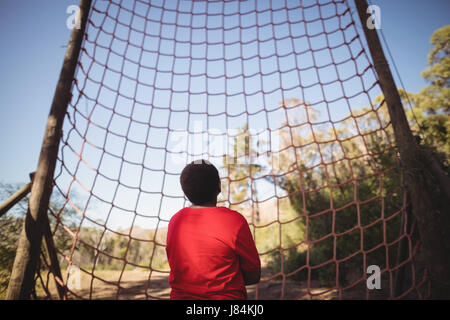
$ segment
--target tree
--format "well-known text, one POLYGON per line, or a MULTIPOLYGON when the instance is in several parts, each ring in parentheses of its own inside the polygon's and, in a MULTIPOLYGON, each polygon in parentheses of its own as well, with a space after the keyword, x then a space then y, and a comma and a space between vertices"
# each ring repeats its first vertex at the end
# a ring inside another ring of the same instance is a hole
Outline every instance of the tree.
MULTIPOLYGON (((16 253, 17 245, 28 207, 28 197, 25 197, 18 203, 6 214, 0 217, 0 297, 5 296, 16 253)), ((60 194, 55 192, 52 196, 49 206, 50 211, 56 215, 49 214, 49 218, 50 226, 52 230, 56 229, 54 237, 55 245, 58 250, 65 251, 70 250, 73 238, 61 227, 56 228, 56 224, 62 224, 74 230, 79 223, 79 219, 77 213, 71 207, 67 205, 65 199, 60 194)), ((4 201, 20 187, 20 184, 16 184, 0 183, 0 201, 4 201)), ((45 269, 46 264, 41 262, 41 269, 45 269)), ((43 248, 45 246, 43 241, 43 248)), ((46 252, 44 248, 43 252, 46 252)))
POLYGON ((428 55, 427 63, 430 67, 422 72, 422 77, 428 81, 429 85, 424 88, 417 94, 410 94, 414 108, 408 115, 410 120, 414 120, 414 116, 419 123, 420 127, 414 126, 415 130, 420 130, 423 136, 423 143, 432 149, 440 158, 443 163, 448 167, 450 157, 450 61, 450 24, 435 31, 431 38, 432 47, 428 55))
MULTIPOLYGON (((363 276, 361 250, 367 251, 378 246, 378 249, 366 253, 366 258, 380 266, 386 265, 386 250, 382 245, 384 227, 389 242, 398 237, 400 228, 400 215, 396 215, 385 224, 381 218, 383 211, 385 219, 398 212, 402 205, 402 197, 397 159, 388 138, 390 129, 386 107, 378 103, 383 100, 379 96, 374 103, 376 111, 370 108, 363 108, 353 112, 354 117, 342 121, 340 128, 330 127, 321 131, 307 130, 309 123, 319 117, 320 113, 307 103, 302 103, 296 99, 291 99, 282 104, 288 108, 300 108, 296 112, 303 115, 290 122, 290 127, 304 127, 304 130, 287 130, 282 133, 282 149, 294 145, 281 154, 279 177, 275 183, 288 193, 291 204, 307 228, 306 239, 309 243, 309 249, 297 248, 284 253, 284 273, 294 272, 306 264, 309 251, 309 267, 325 264, 321 267, 311 269, 311 278, 331 283, 336 277, 336 262, 333 258, 334 253, 333 224, 336 237, 336 259, 341 260, 338 264, 340 285, 345 285, 349 275, 363 276), (355 118, 361 134, 353 130, 355 118), (365 246, 361 249, 361 238, 365 246), (318 141, 330 141, 325 144, 318 141), (359 202, 359 207, 352 202, 359 202)), ((274 252, 270 266, 275 273, 280 271, 280 252, 274 252)), ((294 278, 304 280, 308 276, 306 268, 303 272, 294 273, 294 278)), ((390 250, 391 260, 396 253, 390 250)))
MULTIPOLYGON (((6 294, 6 291, 10 276, 10 272, 13 266, 17 244, 24 219, 26 210, 26 198, 23 198, 16 206, 11 209, 9 213, 0 217, 0 298, 3 299, 6 294)), ((18 189, 18 186, 12 184, 0 183, 0 202, 4 201, 18 189)))
POLYGON ((230 204, 230 209, 241 210, 242 208, 242 204, 250 200, 256 203, 256 217, 259 221, 259 212, 257 194, 257 190, 255 186, 254 178, 262 169, 261 165, 253 163, 253 157, 255 156, 256 152, 250 141, 251 137, 247 123, 242 129, 238 130, 234 142, 231 147, 233 148, 233 154, 223 156, 223 163, 222 168, 228 172, 227 176, 229 180, 227 184, 223 186, 222 194, 226 196, 230 204))

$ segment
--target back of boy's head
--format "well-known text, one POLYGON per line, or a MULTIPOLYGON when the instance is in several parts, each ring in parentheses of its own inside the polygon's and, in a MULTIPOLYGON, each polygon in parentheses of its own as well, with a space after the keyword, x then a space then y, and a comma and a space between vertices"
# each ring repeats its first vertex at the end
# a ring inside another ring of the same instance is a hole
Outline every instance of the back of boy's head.
POLYGON ((220 191, 220 179, 218 171, 209 161, 201 159, 202 160, 196 160, 187 165, 183 170, 180 177, 180 181, 183 192, 192 204, 197 205, 202 205, 216 200, 217 195, 220 191))

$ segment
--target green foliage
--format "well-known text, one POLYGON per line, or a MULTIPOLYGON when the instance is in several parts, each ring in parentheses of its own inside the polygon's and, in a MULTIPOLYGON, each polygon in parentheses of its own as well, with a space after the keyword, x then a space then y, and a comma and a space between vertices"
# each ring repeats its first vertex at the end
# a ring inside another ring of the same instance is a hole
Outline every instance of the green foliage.
POLYGON ((6 291, 14 261, 17 245, 20 233, 22 228, 23 222, 23 218, 18 218, 5 215, 0 218, 0 299, 4 299, 6 295, 6 291))
POLYGON ((428 81, 429 85, 416 94, 409 93, 413 106, 413 110, 408 112, 408 117, 413 124, 416 131, 420 131, 423 137, 423 143, 427 145, 441 160, 447 166, 449 166, 450 146, 450 75, 450 24, 435 31, 431 38, 432 47, 428 55, 428 62, 429 68, 422 72, 422 77, 428 81), (414 123, 417 118, 420 128, 414 123))
POLYGON ((138 237, 133 232, 131 239, 129 235, 130 230, 120 230, 116 232, 106 231, 97 227, 83 227, 80 231, 73 258, 74 263, 79 266, 89 270, 95 265, 95 270, 128 270, 137 267, 147 268, 151 266, 155 270, 168 270, 168 265, 164 245, 166 234, 166 229, 159 229, 156 235, 154 230, 146 230, 140 229, 141 233, 138 237))
MULTIPOLYGON (((24 198, 6 214, 0 217, 0 299, 4 299, 6 295, 6 291, 10 276, 10 272, 13 266, 17 246, 24 219, 27 206, 27 198, 24 198)), ((14 184, 0 183, 0 202, 4 201, 12 195, 15 191, 21 187, 21 186, 14 184)))
MULTIPOLYGON (((28 206, 28 199, 26 196, 6 214, 0 217, 0 299, 5 297, 8 284, 15 257, 17 246, 28 206)), ((76 213, 73 209, 65 204, 65 200, 60 196, 54 194, 51 199, 50 204, 50 210, 55 213, 63 224, 74 230, 79 223, 76 213)), ((72 237, 65 231, 61 228, 56 228, 54 239, 56 247, 60 250, 65 251, 70 250, 72 242, 72 237)), ((20 185, 16 185, 0 183, 0 201, 4 201, 18 189, 20 188, 20 185)), ((49 215, 50 227, 54 230, 58 221, 53 215, 49 215)), ((41 268, 45 270, 45 263, 41 263, 41 268)))
MULTIPOLYGON (((302 180, 306 186, 305 190, 311 190, 304 194, 300 191, 297 174, 281 178, 281 184, 290 195, 291 204, 302 218, 302 222, 309 227, 307 238, 311 243, 309 250, 309 266, 315 270, 311 274, 312 279, 316 279, 328 284, 335 278, 336 268, 333 250, 336 250, 336 259, 344 261, 339 266, 340 283, 345 285, 348 275, 361 268, 361 256, 357 254, 363 249, 367 251, 383 243, 382 200, 384 204, 384 211, 385 217, 395 213, 401 208, 402 197, 398 195, 399 189, 399 174, 394 170, 380 176, 385 182, 380 190, 380 178, 367 176, 355 181, 333 188, 327 188, 317 191, 310 191, 323 181, 324 177, 319 175, 315 176, 312 170, 308 171, 302 166, 299 172, 305 172, 302 176, 302 180), (359 203, 359 205, 353 203, 353 190, 357 188, 357 201, 369 201, 365 204, 359 203), (334 230, 336 236, 335 245, 333 234, 333 217, 335 221, 334 230), (332 200, 334 211, 329 207, 332 200), (324 266, 314 268, 324 262, 324 266), (363 238, 363 247, 361 247, 361 238, 363 238), (360 214, 358 220, 358 210, 360 214)), ((285 253, 283 273, 290 273, 295 271, 306 264, 307 250, 299 250, 291 249, 285 253)), ((399 235, 400 222, 397 218, 386 230, 389 238, 394 239, 399 235)), ((276 251, 272 256, 272 260, 269 266, 275 273, 280 272, 280 252, 276 251)), ((392 158, 384 157, 379 164, 379 169, 395 168, 392 158)), ((380 265, 385 259, 385 252, 377 251, 374 258, 380 265)), ((358 164, 354 163, 353 168, 363 172, 369 164, 362 161, 358 164)), ((306 271, 294 274, 292 279, 305 280, 306 271)), ((346 175, 344 171, 340 171, 340 175, 346 175)))
MULTIPOLYGON (((261 166, 253 163, 249 160, 256 152, 254 148, 251 144, 248 125, 245 125, 242 129, 237 132, 233 145, 232 143, 233 152, 229 155, 224 155, 222 169, 226 170, 228 179, 227 183, 222 185, 222 193, 230 204, 228 208, 240 211, 243 207, 245 202, 251 199, 252 196, 255 197, 251 200, 257 200, 257 191, 253 180, 261 171, 261 166)), ((259 212, 257 208, 256 215, 259 220, 259 212)))
MULTIPOLYGON (((275 251, 271 256, 269 266, 274 274, 282 271, 287 274, 298 271, 291 276, 299 280, 306 280, 308 269, 299 270, 302 266, 309 265, 312 279, 317 279, 323 282, 336 277, 336 267, 339 271, 339 283, 345 285, 352 274, 362 275, 362 251, 366 252, 366 263, 374 262, 383 268, 386 264, 386 255, 392 261, 395 256, 395 250, 388 250, 383 244, 385 236, 388 243, 396 239, 399 235, 401 222, 400 215, 396 214, 402 206, 403 194, 400 184, 401 178, 394 151, 390 147, 390 142, 377 129, 377 117, 384 124, 389 122, 387 109, 382 95, 374 99, 374 105, 378 105, 377 115, 364 108, 357 116, 359 127, 367 132, 364 137, 366 152, 372 157, 360 157, 363 147, 355 140, 348 140, 342 143, 346 157, 351 159, 351 173, 343 161, 334 161, 340 157, 334 146, 324 158, 334 160, 332 164, 311 167, 308 163, 314 163, 315 151, 313 146, 309 150, 303 149, 300 163, 295 163, 293 155, 285 155, 282 163, 291 165, 288 169, 295 169, 292 174, 283 175, 277 183, 288 192, 291 203, 307 228, 307 239, 310 243, 309 248, 275 251), (361 124, 360 116, 366 114, 361 124), (388 218, 383 222, 381 217, 388 218)), ((400 97, 405 103, 408 97, 412 99, 413 110, 408 113, 408 117, 416 131, 420 131, 423 144, 429 147, 448 171, 450 155, 450 90, 449 86, 450 64, 450 26, 445 26, 434 33, 431 39, 432 48, 428 56, 429 68, 421 74, 431 84, 415 95, 399 89, 400 97)), ((313 139, 304 135, 292 136, 295 145, 304 145, 313 139)), ((327 135, 333 139, 333 133, 316 133, 316 140, 327 135)), ((386 130, 392 137, 392 130, 389 125, 386 130)), ((336 135, 345 133, 345 128, 336 135)))
MULTIPOLYGON (((257 249, 260 254, 267 252, 279 247, 286 248, 294 246, 302 241, 305 236, 305 225, 300 219, 296 219, 298 215, 292 207, 287 201, 279 201, 280 211, 280 223, 271 223, 267 225, 268 221, 264 220, 262 222, 263 227, 257 225, 254 232, 254 236, 257 249)), ((261 259, 266 260, 267 255, 263 255, 261 259)), ((264 217, 265 211, 261 211, 262 216, 264 217)))
MULTIPOLYGON (((305 238, 310 246, 301 246, 287 250, 280 250, 272 252, 268 267, 274 273, 282 272, 291 275, 292 279, 306 280, 310 271, 310 278, 328 285, 335 283, 336 270, 339 270, 339 283, 344 286, 349 280, 350 275, 358 274, 362 276, 362 251, 374 250, 368 255, 379 265, 386 264, 386 248, 380 250, 376 248, 384 243, 384 230, 390 242, 399 236, 401 219, 393 218, 387 227, 382 219, 397 213, 402 207, 402 192, 396 156, 383 133, 375 130, 380 116, 386 124, 387 111, 380 106, 376 113, 364 108, 357 114, 361 130, 365 131, 364 139, 365 144, 358 143, 357 138, 348 140, 341 145, 348 160, 343 159, 341 147, 336 142, 320 152, 321 158, 332 160, 325 165, 311 166, 311 159, 318 156, 317 152, 308 152, 304 147, 301 153, 302 157, 295 157, 294 152, 284 154, 281 162, 286 166, 280 170, 291 172, 278 177, 277 184, 287 192, 291 204, 307 231, 305 238)), ((295 145, 304 145, 311 137, 293 134, 282 139, 287 143, 293 141, 295 145)), ((324 140, 331 140, 334 134, 331 128, 329 132, 314 133, 324 140)), ((350 122, 348 127, 338 130, 337 135, 345 135, 351 126, 350 122)))

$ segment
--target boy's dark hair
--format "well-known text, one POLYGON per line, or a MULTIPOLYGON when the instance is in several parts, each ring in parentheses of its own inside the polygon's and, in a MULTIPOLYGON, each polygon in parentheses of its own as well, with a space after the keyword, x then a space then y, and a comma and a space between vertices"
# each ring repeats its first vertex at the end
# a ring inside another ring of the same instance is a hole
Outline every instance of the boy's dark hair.
POLYGON ((220 179, 218 171, 215 166, 210 163, 209 161, 201 159, 202 160, 196 160, 187 165, 183 170, 180 177, 180 181, 183 192, 192 204, 197 205, 201 205, 216 200, 217 195, 220 191, 220 179))

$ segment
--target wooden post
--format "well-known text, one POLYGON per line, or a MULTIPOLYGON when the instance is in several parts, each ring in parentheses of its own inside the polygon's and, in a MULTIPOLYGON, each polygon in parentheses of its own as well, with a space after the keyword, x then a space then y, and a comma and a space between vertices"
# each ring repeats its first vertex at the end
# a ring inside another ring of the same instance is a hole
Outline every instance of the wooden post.
POLYGON ((31 190, 32 183, 34 176, 35 173, 30 173, 30 183, 26 184, 13 194, 5 201, 0 205, 0 217, 7 213, 10 209, 24 198, 31 190))
MULTIPOLYGON (((426 176, 428 171, 424 155, 411 132, 402 104, 400 97, 382 48, 376 29, 369 29, 366 24, 369 17, 367 12, 368 6, 366 0, 354 0, 378 78, 388 109, 394 133, 397 149, 400 155, 400 159, 404 176, 404 184, 411 200, 412 212, 418 223, 419 232, 422 242, 423 252, 430 274, 432 298, 437 299, 450 299, 450 230, 448 212, 444 212, 436 207, 429 190, 426 176)), ((442 201, 450 202, 449 198, 442 201)))
POLYGON ((7 293, 7 299, 29 299, 31 293, 34 286, 34 279, 41 248, 42 236, 45 229, 45 223, 48 219, 48 207, 53 185, 53 178, 62 131, 63 122, 71 96, 71 88, 87 22, 91 4, 91 0, 82 0, 79 7, 80 11, 79 16, 81 20, 79 29, 73 28, 66 52, 62 68, 55 92, 45 131, 37 169, 32 187, 27 214, 20 237, 7 293))
MULTIPOLYGON (((402 265, 404 266, 399 267, 395 273, 394 286, 394 297, 399 297, 404 291, 405 273, 406 269, 406 265, 402 265)), ((400 240, 398 245, 396 261, 395 266, 399 265, 407 259, 409 254, 408 245, 409 247, 408 239, 405 237, 400 240)), ((407 206, 403 215, 402 213, 399 234, 400 238, 404 233, 404 231, 409 232, 409 226, 411 217, 410 212, 410 200, 408 196, 407 202, 407 206)))
POLYGON ((65 299, 66 292, 66 288, 62 285, 63 279, 61 272, 60 266, 57 255, 52 235, 50 224, 47 215, 45 215, 45 222, 43 223, 44 229, 43 231, 45 239, 47 251, 49 257, 50 263, 50 270, 53 275, 55 282, 58 294, 58 296, 61 300, 65 299))

